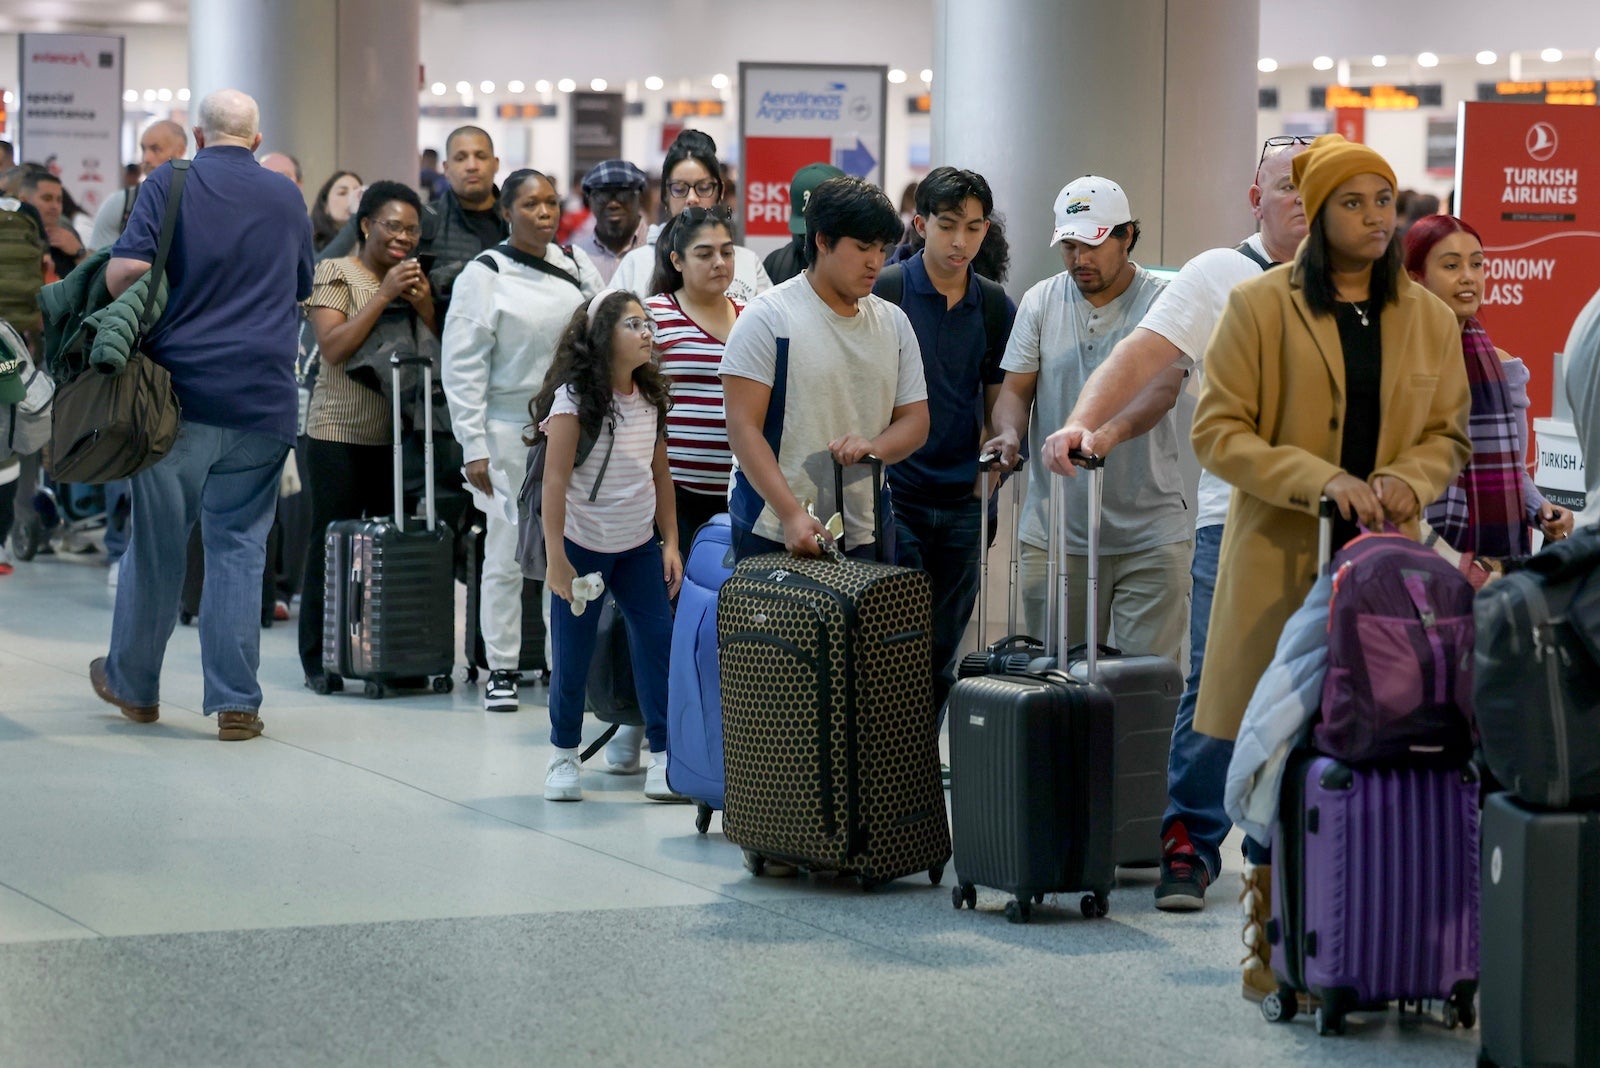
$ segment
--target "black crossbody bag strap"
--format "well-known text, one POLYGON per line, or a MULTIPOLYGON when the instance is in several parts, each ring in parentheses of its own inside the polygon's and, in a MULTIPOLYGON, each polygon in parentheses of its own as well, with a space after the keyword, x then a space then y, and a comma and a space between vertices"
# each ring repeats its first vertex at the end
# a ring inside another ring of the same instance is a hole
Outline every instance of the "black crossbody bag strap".
POLYGON ((139 336, 141 340, 148 331, 153 319, 158 287, 162 282, 177 224, 179 203, 191 161, 180 159, 172 162, 174 173, 164 211, 161 231, 154 260, 151 268, 149 285, 139 325, 139 336))

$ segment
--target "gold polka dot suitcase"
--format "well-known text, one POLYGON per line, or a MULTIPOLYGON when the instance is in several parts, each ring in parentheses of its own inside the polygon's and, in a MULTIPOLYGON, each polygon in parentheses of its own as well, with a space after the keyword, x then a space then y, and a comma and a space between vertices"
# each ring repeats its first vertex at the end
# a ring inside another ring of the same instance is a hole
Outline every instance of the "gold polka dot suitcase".
POLYGON ((769 860, 858 876, 865 887, 922 871, 938 884, 951 851, 932 703, 929 579, 920 571, 851 559, 801 558, 780 552, 743 559, 720 591, 717 612, 726 780, 723 828, 727 838, 744 848, 747 867, 759 875, 769 860))

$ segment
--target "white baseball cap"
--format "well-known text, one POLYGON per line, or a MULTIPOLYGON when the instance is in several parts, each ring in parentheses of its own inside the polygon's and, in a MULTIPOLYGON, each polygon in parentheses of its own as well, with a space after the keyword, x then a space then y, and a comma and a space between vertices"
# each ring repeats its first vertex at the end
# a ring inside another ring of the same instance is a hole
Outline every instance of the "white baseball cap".
POLYGON ((1053 246, 1068 238, 1092 246, 1101 245, 1115 227, 1131 221, 1132 216, 1127 197, 1118 184, 1106 178, 1090 175, 1074 180, 1061 190, 1054 203, 1055 229, 1050 243, 1053 246))

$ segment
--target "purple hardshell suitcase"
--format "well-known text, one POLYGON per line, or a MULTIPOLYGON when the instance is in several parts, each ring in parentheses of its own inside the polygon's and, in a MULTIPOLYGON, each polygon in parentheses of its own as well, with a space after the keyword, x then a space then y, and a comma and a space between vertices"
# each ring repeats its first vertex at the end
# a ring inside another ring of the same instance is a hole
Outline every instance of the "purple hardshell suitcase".
POLYGON ((1307 991, 1322 1000, 1316 1016, 1318 1034, 1342 1031, 1346 1012, 1385 1008, 1388 1001, 1443 1000, 1446 1026, 1472 1025, 1479 964, 1478 904, 1479 832, 1479 781, 1474 767, 1415 766, 1355 767, 1326 756, 1303 752, 1293 756, 1286 773, 1274 844, 1272 919, 1266 930, 1280 990, 1263 1000, 1262 1013, 1270 1022, 1292 1018, 1297 1008, 1296 991, 1307 991))

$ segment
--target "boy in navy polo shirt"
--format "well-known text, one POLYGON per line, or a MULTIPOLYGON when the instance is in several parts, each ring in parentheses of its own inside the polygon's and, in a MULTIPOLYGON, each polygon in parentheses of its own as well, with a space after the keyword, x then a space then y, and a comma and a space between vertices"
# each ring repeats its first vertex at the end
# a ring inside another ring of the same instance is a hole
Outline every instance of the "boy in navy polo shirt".
POLYGON ((889 470, 896 524, 898 564, 927 571, 932 587, 934 701, 942 719, 944 703, 955 680, 956 654, 977 597, 981 509, 987 506, 977 464, 980 443, 988 438, 989 413, 1005 375, 1000 365, 1016 308, 996 283, 981 282, 970 264, 988 233, 994 201, 988 182, 978 173, 945 166, 932 170, 916 189, 914 227, 924 242, 922 250, 881 274, 874 292, 891 298, 897 293, 919 342, 928 390, 930 431, 925 445, 889 470), (986 326, 985 300, 1004 301, 1004 329, 996 334, 986 326))

